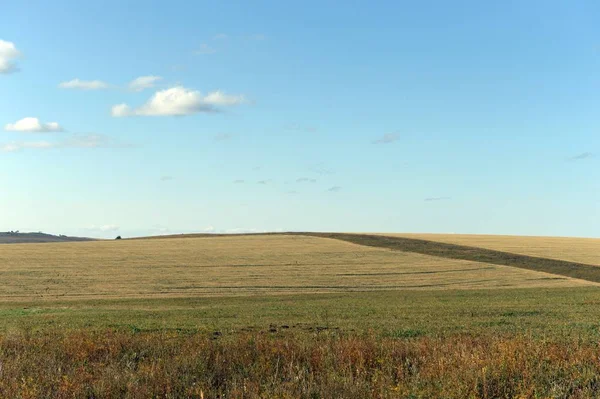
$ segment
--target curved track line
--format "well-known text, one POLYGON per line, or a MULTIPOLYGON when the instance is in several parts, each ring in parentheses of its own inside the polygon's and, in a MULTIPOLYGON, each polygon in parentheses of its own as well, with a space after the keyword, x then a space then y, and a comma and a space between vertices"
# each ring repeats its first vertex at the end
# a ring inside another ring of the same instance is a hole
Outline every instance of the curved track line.
POLYGON ((336 239, 360 245, 382 248, 445 258, 472 261, 519 268, 547 273, 600 283, 600 267, 588 264, 518 254, 487 249, 419 239, 362 234, 336 233, 295 233, 293 234, 325 238, 336 239))

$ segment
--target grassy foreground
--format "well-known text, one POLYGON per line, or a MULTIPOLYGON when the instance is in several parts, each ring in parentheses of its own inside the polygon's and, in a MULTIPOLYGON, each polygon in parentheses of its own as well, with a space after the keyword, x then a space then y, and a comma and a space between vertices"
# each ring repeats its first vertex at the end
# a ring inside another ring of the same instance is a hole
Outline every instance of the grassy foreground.
POLYGON ((27 303, 3 302, 0 308, 0 398, 421 398, 594 398, 600 396, 600 288, 587 288, 408 291, 222 298, 177 298, 27 303))
POLYGON ((600 340, 600 289, 596 287, 583 288, 463 290, 363 292, 354 293, 240 297, 131 299, 95 301, 31 302, 22 303, 0 302, 0 332, 55 330, 97 330, 112 329, 138 332, 185 331, 191 333, 211 334, 216 331, 226 335, 247 331, 268 332, 271 326, 286 326, 293 331, 311 333, 316 330, 334 330, 346 334, 361 334, 372 330, 380 336, 409 337, 419 336, 442 337, 458 334, 482 334, 491 333, 525 334, 542 338, 558 338, 594 341, 600 340))
POLYGON ((246 333, 230 337, 191 335, 172 333, 123 333, 108 331, 101 334, 86 332, 8 335, 0 338, 0 397, 16 398, 315 398, 593 398, 600 394, 600 364, 597 345, 591 343, 534 341, 527 337, 459 336, 442 339, 431 338, 397 339, 368 335, 342 336, 331 333, 309 336, 283 333, 267 334, 246 333))

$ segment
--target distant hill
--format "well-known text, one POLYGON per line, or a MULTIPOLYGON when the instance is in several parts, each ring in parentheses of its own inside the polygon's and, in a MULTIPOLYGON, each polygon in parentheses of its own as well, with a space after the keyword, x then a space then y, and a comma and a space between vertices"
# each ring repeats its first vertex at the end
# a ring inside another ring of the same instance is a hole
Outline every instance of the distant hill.
POLYGON ((0 232, 0 244, 21 243, 39 243, 62 242, 89 241, 94 241, 90 238, 76 237, 70 237, 62 235, 57 236, 38 232, 38 233, 3 232, 0 232))

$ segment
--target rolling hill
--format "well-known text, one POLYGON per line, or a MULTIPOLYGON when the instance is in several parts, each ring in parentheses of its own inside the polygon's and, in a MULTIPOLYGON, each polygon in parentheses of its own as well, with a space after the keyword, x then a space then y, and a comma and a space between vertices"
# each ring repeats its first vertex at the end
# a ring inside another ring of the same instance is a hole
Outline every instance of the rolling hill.
POLYGON ((67 242, 90 241, 94 240, 90 238, 76 237, 70 237, 63 235, 53 235, 39 232, 33 233, 7 232, 0 232, 0 244, 30 243, 46 243, 67 242))

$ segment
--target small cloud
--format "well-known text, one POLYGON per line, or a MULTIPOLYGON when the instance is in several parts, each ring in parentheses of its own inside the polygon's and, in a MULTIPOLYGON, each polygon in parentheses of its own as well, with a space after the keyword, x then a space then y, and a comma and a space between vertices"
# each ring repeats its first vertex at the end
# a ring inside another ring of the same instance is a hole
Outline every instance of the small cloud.
POLYGON ((128 105, 123 103, 124 104, 119 104, 112 107, 111 110, 111 115, 114 117, 123 117, 130 116, 134 115, 134 114, 131 109, 128 105))
POLYGON ((17 65, 14 61, 21 57, 21 53, 16 47, 14 43, 6 41, 0 39, 0 74, 7 74, 16 72, 19 70, 17 65))
POLYGON ((251 169, 254 171, 257 171, 262 169, 262 166, 258 165, 260 166, 255 166, 251 169))
POLYGON ((203 232, 208 233, 214 233, 216 230, 214 226, 211 225, 206 227, 203 230, 203 232))
POLYGON ((35 142, 14 142, 10 143, 0 144, 0 152, 16 152, 20 151, 24 149, 43 149, 54 148, 53 144, 49 142, 45 141, 37 141, 35 142))
POLYGON ((58 132, 64 131, 63 129, 57 122, 53 122, 43 123, 37 118, 31 117, 27 117, 18 121, 13 124, 9 124, 5 125, 5 130, 8 131, 18 132, 35 133, 58 132))
POLYGON ((328 175, 335 174, 333 170, 327 167, 326 167, 324 163, 319 163, 309 167, 311 171, 320 175, 328 175))
POLYGON ((206 43, 202 43, 197 50, 194 51, 194 54, 199 55, 205 55, 212 54, 216 53, 216 50, 211 47, 207 44, 206 43))
POLYGON ((237 179, 239 180, 236 180, 232 183, 237 184, 244 184, 245 182, 245 180, 241 179, 237 179))
POLYGON ((569 158, 567 159, 570 161, 577 161, 589 159, 596 157, 594 156, 596 155, 590 152, 585 152, 569 158))
POLYGON ((177 86, 172 88, 156 92, 145 104, 137 108, 133 109, 126 104, 119 104, 112 107, 111 113, 113 117, 142 116, 181 116, 199 113, 212 113, 219 111, 214 106, 231 106, 240 104, 245 102, 244 96, 240 95, 228 95, 220 91, 211 92, 204 96, 198 91, 192 90, 181 86, 177 86))
POLYGON ((185 65, 177 64, 179 65, 175 65, 171 66, 171 71, 175 72, 179 72, 187 70, 187 66, 185 65))
POLYGON ((148 231, 150 231, 152 235, 166 235, 174 233, 168 228, 169 227, 159 225, 155 225, 148 231))
POLYGON ((338 186, 335 186, 331 187, 326 191, 331 192, 338 192, 342 190, 342 187, 338 186))
POLYGON ((25 141, 15 142, 0 144, 0 152, 15 152, 28 149, 52 149, 75 148, 89 149, 98 148, 120 148, 131 147, 128 145, 120 144, 109 137, 101 134, 75 134, 66 139, 54 142, 44 141, 35 141, 31 142, 25 141))
POLYGON ((68 89, 91 90, 97 90, 106 89, 110 87, 110 85, 104 82, 99 80, 95 80, 87 81, 76 78, 70 81, 60 83, 58 86, 59 88, 68 89))
POLYGON ((228 39, 229 36, 227 34, 221 33, 219 34, 215 34, 217 35, 213 36, 213 40, 224 40, 228 39))
POLYGON ((257 184, 264 185, 266 185, 272 182, 272 180, 270 179, 266 180, 261 180, 257 182, 257 184))
POLYGON ((292 190, 288 191, 287 190, 286 194, 291 195, 299 194, 298 193, 298 191, 292 190))
POLYGON ((284 129, 292 131, 298 131, 311 133, 315 133, 318 129, 316 127, 308 126, 303 126, 296 123, 294 123, 284 126, 284 129))
POLYGON ((110 231, 116 231, 120 229, 121 228, 117 225, 104 225, 99 227, 100 231, 105 231, 103 232, 110 231))
POLYGON ((173 176, 165 175, 163 176, 162 177, 161 175, 160 180, 164 182, 166 181, 170 181, 175 179, 174 178, 173 176))
POLYGON ((84 229, 90 231, 103 232, 112 232, 120 230, 120 226, 112 224, 107 224, 109 225, 103 225, 99 226, 93 225, 89 226, 84 229))
POLYGON ((427 202, 444 201, 451 200, 451 197, 427 197, 429 198, 425 198, 424 201, 427 202))
POLYGON ((264 233, 267 231, 258 229, 250 228, 235 228, 233 229, 229 229, 222 231, 226 234, 243 234, 260 233, 264 233))
POLYGON ((388 133, 386 134, 385 134, 380 138, 371 142, 374 144, 387 144, 392 143, 398 140, 399 139, 399 135, 395 133, 388 133))
POLYGON ((312 183, 316 183, 317 180, 312 178, 302 177, 303 178, 299 178, 295 181, 298 183, 304 183, 308 182, 312 183))
POLYGON ((250 40, 254 40, 261 41, 266 39, 268 37, 264 34, 260 33, 254 33, 256 34, 251 34, 246 36, 246 38, 250 40))
POLYGON ((205 96, 203 100, 208 104, 220 106, 227 106, 238 105, 246 102, 244 95, 228 95, 218 89, 217 91, 212 92, 205 96))
POLYGON ((56 148, 128 148, 133 146, 127 144, 121 143, 103 134, 74 134, 69 138, 57 143, 56 148))
POLYGON ((149 88, 153 88, 157 82, 163 79, 162 77, 158 76, 148 75, 150 76, 142 76, 137 78, 130 82, 128 86, 130 90, 138 92, 149 88))
POLYGON ((225 141, 229 140, 234 136, 228 133, 219 133, 214 136, 214 140, 217 141, 225 141))

